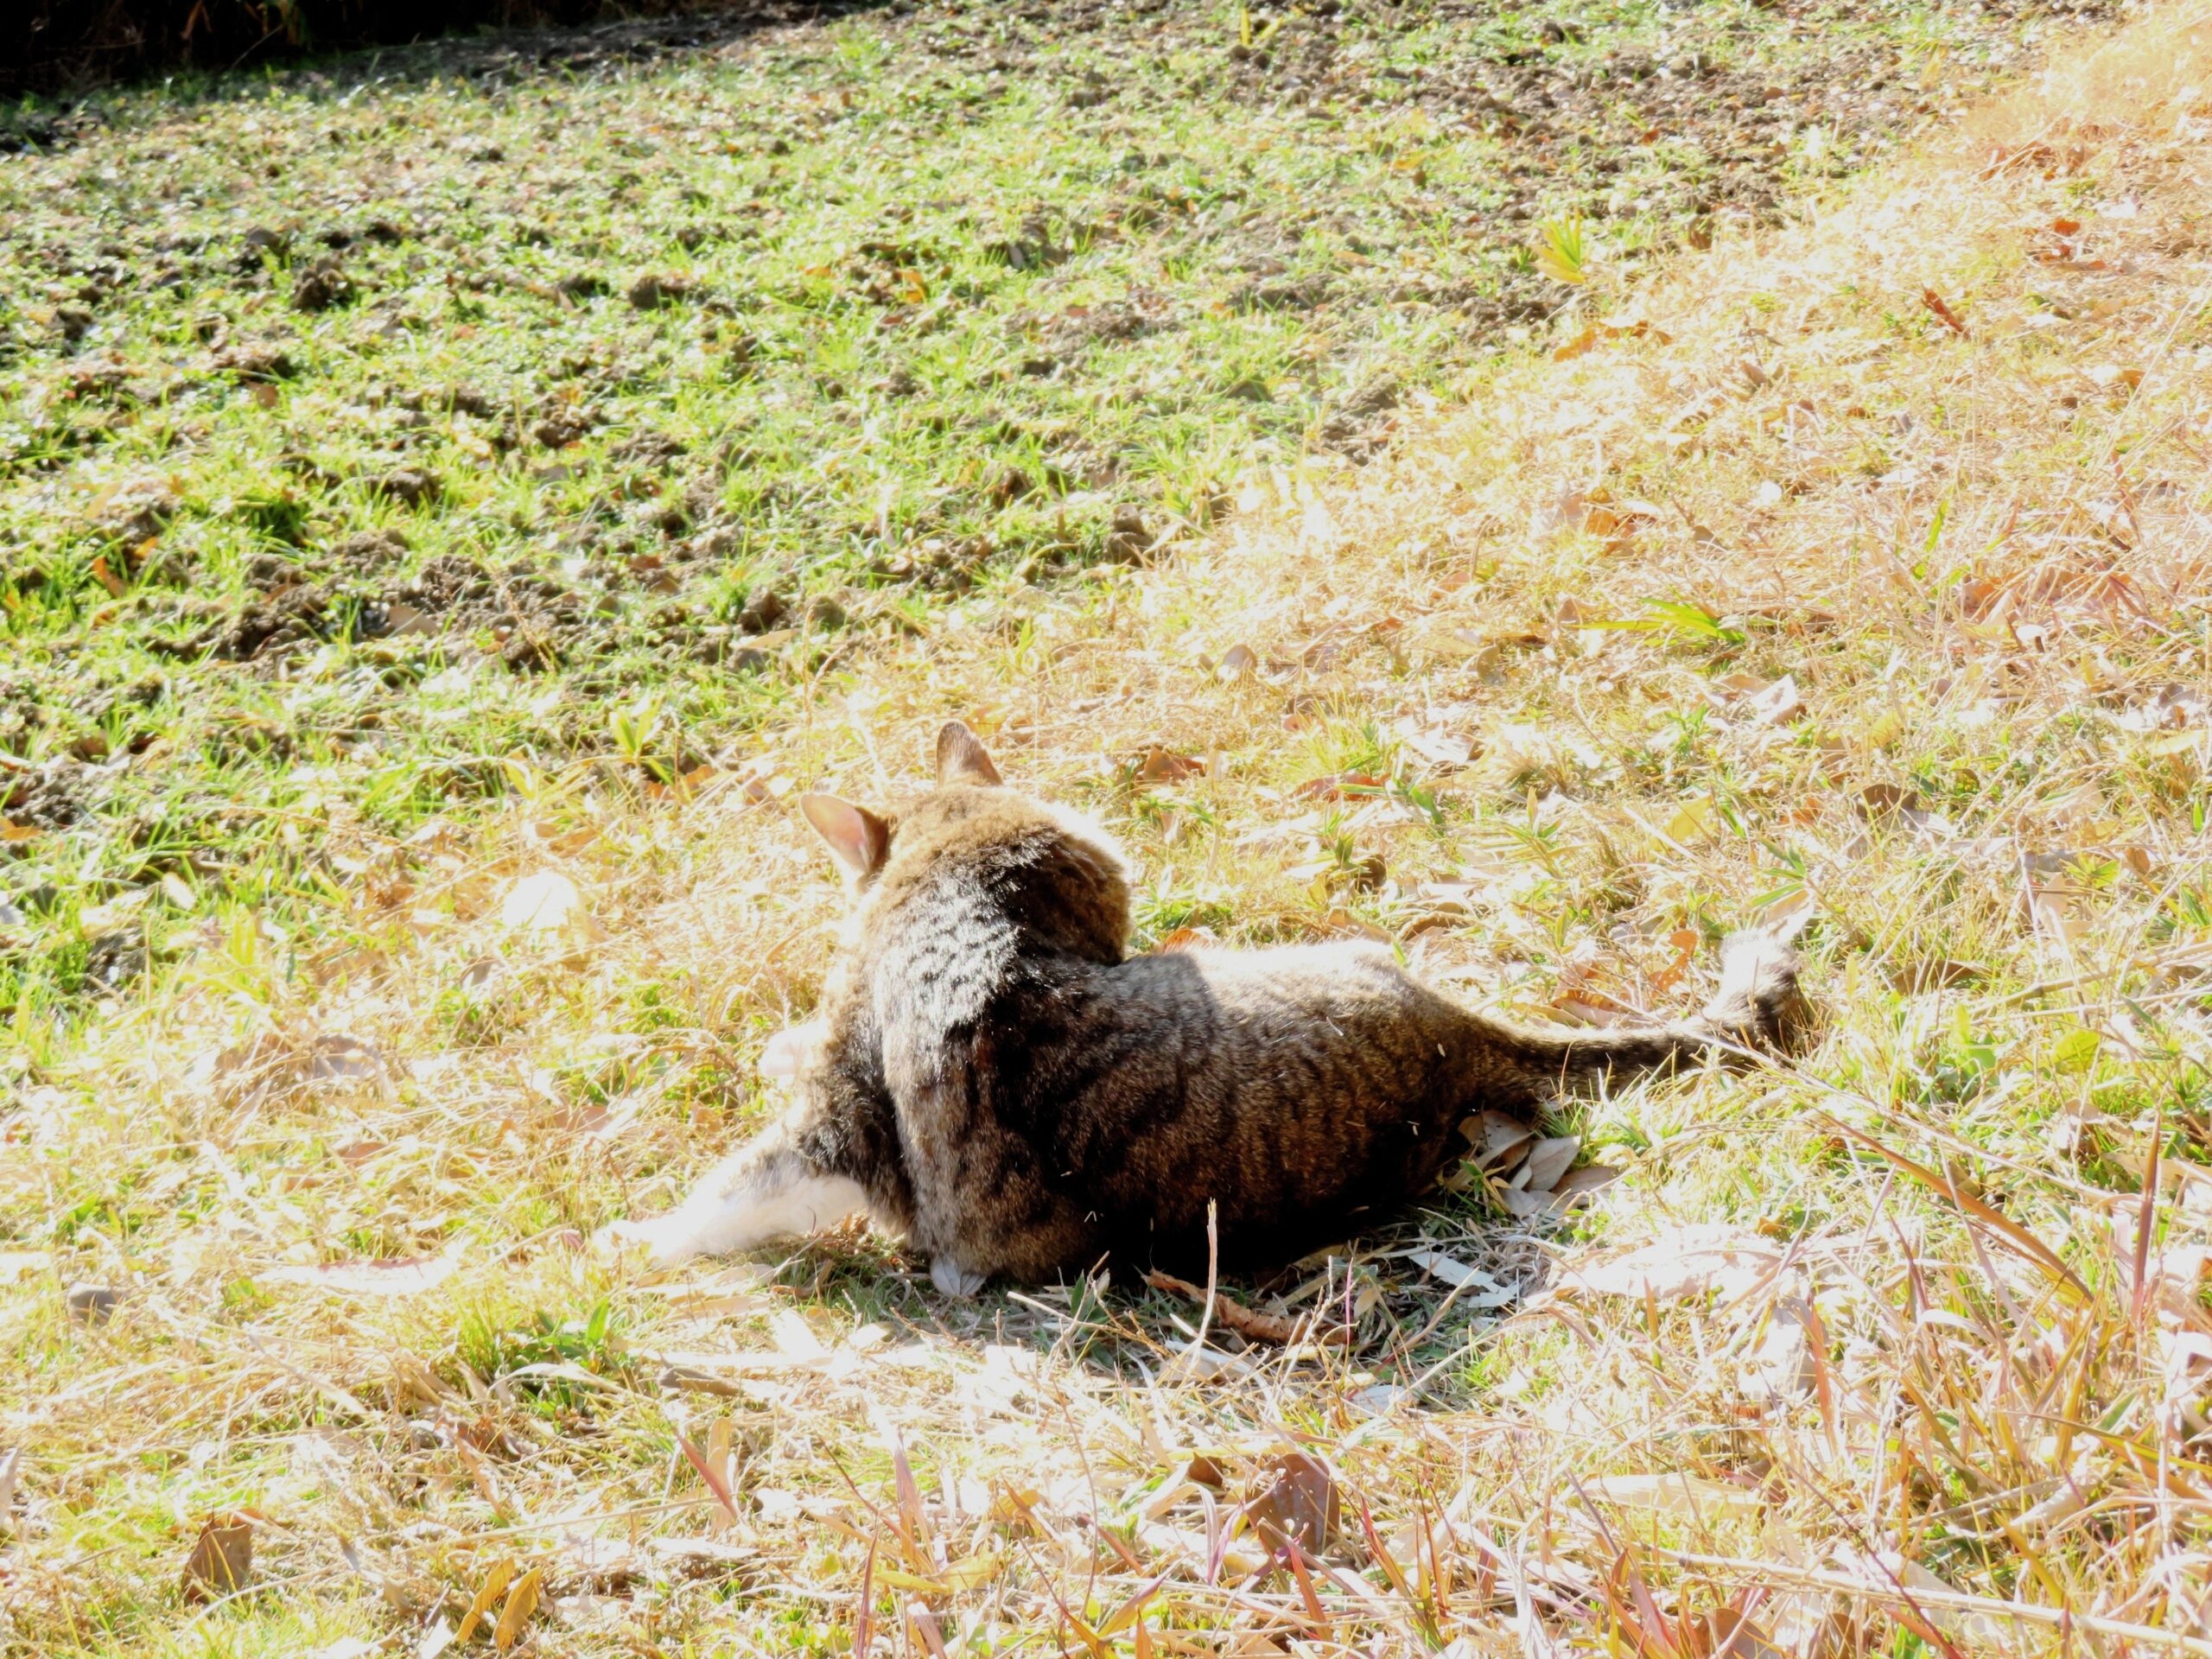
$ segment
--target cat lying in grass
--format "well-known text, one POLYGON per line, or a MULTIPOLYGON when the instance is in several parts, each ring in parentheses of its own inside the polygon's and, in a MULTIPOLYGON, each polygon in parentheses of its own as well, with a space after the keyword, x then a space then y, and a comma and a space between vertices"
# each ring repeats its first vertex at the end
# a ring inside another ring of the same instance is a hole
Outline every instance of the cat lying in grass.
POLYGON ((928 1255, 938 1287, 966 1296, 995 1275, 1032 1281, 1118 1256, 1187 1271, 1205 1266, 1211 1205, 1223 1266, 1272 1266, 1338 1239, 1425 1192, 1464 1149, 1456 1126, 1483 1109, 1531 1115, 1567 1087, 1780 1039, 1798 996, 1795 957, 1782 943, 1750 934, 1726 942, 1720 994, 1695 1021, 1641 1029, 1549 1030, 1519 1027, 1465 1009, 1411 977, 1387 951, 1364 943, 1129 955, 1130 896, 1122 857, 1098 827, 1007 787, 975 734, 957 721, 939 734, 935 788, 901 811, 880 814, 823 794, 802 797, 801 809, 848 876, 854 901, 813 1022, 780 1038, 770 1057, 797 1096, 782 1121, 728 1156, 669 1215, 609 1229, 613 1243, 641 1244, 657 1264, 752 1248, 830 1225, 861 1211, 928 1255))

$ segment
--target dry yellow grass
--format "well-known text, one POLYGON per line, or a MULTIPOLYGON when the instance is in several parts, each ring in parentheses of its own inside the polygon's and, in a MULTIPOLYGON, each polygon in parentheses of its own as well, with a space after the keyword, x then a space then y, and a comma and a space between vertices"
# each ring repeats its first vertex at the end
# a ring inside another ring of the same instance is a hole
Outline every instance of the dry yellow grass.
POLYGON ((52 1236, 0 1254, 0 1647, 22 1653, 436 1653, 445 1633, 549 1654, 828 1651, 1657 1653, 2212 1651, 2212 1329, 2199 1286, 2212 1230, 2207 1027, 2212 527, 2212 19, 2165 8, 1789 232, 1714 246, 1630 297, 1596 296, 1542 360, 1506 362, 1363 474, 1255 476, 1225 537, 826 671, 803 724, 659 799, 606 768, 550 778, 514 765, 515 810, 489 833, 341 849, 352 925, 327 940, 233 930, 149 1001, 121 1007, 1 1121, 0 1205, 52 1236), (1694 1004, 1720 930, 1758 918, 1802 930, 1825 1031, 1798 1064, 1686 1078, 1570 1109, 1568 1124, 1624 1177, 1565 1218, 1482 1184, 1251 1301, 1351 1322, 1351 1348, 1247 1349, 1189 1306, 1116 1284, 945 1304, 913 1264, 858 1235, 653 1286, 608 1281, 575 1247, 598 1222, 661 1206, 768 1106, 746 1077, 766 1035, 804 1011, 831 938, 835 888, 782 794, 795 783, 871 797, 918 783, 927 732, 955 712, 986 728, 1009 776, 1106 817, 1142 865, 1145 927, 1252 939, 1376 928, 1469 998, 1589 1019, 1694 1004), (211 1541, 180 1588, 201 1522, 240 1510, 256 1551, 234 1589, 211 1541), (1299 1528, 1276 1478, 1338 1513, 1272 1556, 1267 1522, 1299 1528), (111 1318, 71 1318, 66 1285, 115 1290, 111 1318))

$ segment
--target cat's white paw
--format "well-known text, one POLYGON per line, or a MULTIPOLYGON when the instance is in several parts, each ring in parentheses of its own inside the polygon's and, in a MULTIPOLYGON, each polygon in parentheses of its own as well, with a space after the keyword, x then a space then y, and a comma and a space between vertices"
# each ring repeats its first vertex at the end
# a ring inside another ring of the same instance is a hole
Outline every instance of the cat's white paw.
POLYGON ((966 1268, 949 1255, 938 1255, 932 1259, 930 1270, 932 1282, 940 1292, 957 1300, 970 1300, 979 1293, 988 1281, 988 1274, 966 1268))
POLYGON ((594 1254, 608 1262, 635 1261, 652 1269, 677 1264, 698 1253, 686 1230, 671 1225, 669 1217, 658 1221, 620 1221, 599 1229, 591 1240, 594 1254))

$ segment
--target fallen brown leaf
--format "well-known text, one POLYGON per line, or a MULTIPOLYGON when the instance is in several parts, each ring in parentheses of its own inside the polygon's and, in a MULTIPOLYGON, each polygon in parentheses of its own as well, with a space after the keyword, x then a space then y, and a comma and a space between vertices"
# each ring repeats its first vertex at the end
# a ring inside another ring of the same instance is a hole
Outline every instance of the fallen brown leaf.
POLYGON ((232 1594, 244 1586, 251 1571, 253 1549, 251 1516, 243 1512, 210 1516, 204 1521, 181 1573, 180 1589, 187 1601, 207 1602, 232 1594))
POLYGON ((1586 353, 1602 340, 1649 337, 1662 345, 1670 343, 1671 336, 1652 327, 1647 319, 1620 322, 1594 321, 1587 325, 1571 339, 1554 350, 1551 356, 1554 361, 1571 360, 1586 353))
POLYGON ((1519 1298, 1519 1289, 1503 1283, 1494 1276, 1438 1250, 1417 1249, 1406 1253, 1404 1259, 1461 1293, 1475 1287, 1474 1295, 1460 1297, 1460 1306, 1480 1311, 1503 1306, 1519 1298))
POLYGON ((1193 1452, 1183 1468, 1183 1478, 1193 1483, 1218 1491, 1227 1485, 1226 1476, 1215 1460, 1203 1452, 1193 1452))
POLYGON ((1916 791, 1889 783, 1879 783, 1866 786, 1860 792, 1860 815, 1871 821, 1916 808, 1920 801, 1916 791))
POLYGON ((1521 1189, 1531 1195, 1551 1192, 1571 1167, 1581 1144, 1579 1136, 1565 1136, 1541 1139, 1529 1151, 1527 1160, 1528 1178, 1521 1189))
POLYGON ((381 1080, 388 1077, 388 1067, 383 1056, 374 1046, 343 1033, 328 1033, 316 1038, 310 1046, 306 1071, 308 1080, 319 1082, 381 1080))
POLYGON ((1173 783, 1195 775, 1203 775, 1206 767, 1202 760, 1155 747, 1147 749, 1130 766, 1131 775, 1135 782, 1146 784, 1173 783))
POLYGON ((1384 929, 1357 916, 1347 907, 1338 906, 1332 908, 1323 919, 1322 931, 1327 936, 1349 936, 1377 944, 1395 944, 1394 937, 1384 929))
POLYGON ((1340 1502, 1332 1476, 1321 1460, 1304 1452, 1290 1452, 1262 1464, 1246 1495, 1244 1509, 1255 1530, 1270 1548, 1281 1548, 1286 1541, 1294 1541, 1303 1554, 1310 1558, 1321 1553, 1339 1522, 1340 1502))
POLYGON ((1793 676, 1785 676, 1772 683, 1755 675, 1740 672, 1729 675, 1716 683, 1722 690, 1730 694, 1745 711, 1763 724, 1783 724, 1803 712, 1803 703, 1793 676))
POLYGON ((465 1645, 472 1637, 478 1625, 517 1575, 518 1564, 511 1559, 504 1559, 493 1564, 455 1634, 454 1645, 465 1645))
POLYGON ((92 1325, 103 1325, 112 1316, 121 1299, 120 1293, 111 1287, 79 1282, 69 1287, 65 1293, 64 1304, 69 1317, 79 1323, 92 1325))
POLYGON ((1922 298, 1923 305, 1943 324, 1961 337, 1970 337, 1967 327, 1950 306, 1934 288, 1923 289, 1922 298))
POLYGON ((1889 975, 1892 986, 1903 995, 1924 995, 1935 990, 1960 988, 1980 983, 1985 976, 1985 970, 1975 964, 1947 957, 1897 963, 1889 975))
POLYGON ((512 1648, 521 1637, 524 1628, 538 1604, 542 1580, 542 1569, 533 1567, 517 1580, 510 1590, 493 1632, 493 1644, 502 1653, 512 1648))
POLYGON ((1470 1141, 1473 1160, 1484 1169, 1500 1173, 1511 1166, 1517 1155, 1535 1142, 1536 1135, 1529 1125, 1507 1115, 1491 1110, 1462 1121, 1459 1129, 1470 1141))
POLYGON ((1440 726, 1433 726, 1408 734, 1405 739, 1406 747, 1414 753, 1438 766, 1461 766, 1469 764, 1475 757, 1475 747, 1470 741, 1440 726))
POLYGON ((574 882, 557 871, 541 870, 517 878, 503 896, 500 906, 501 925, 510 931, 532 935, 565 933, 588 943, 605 938, 605 931, 591 915, 574 882))
POLYGON ((1564 1200, 1572 1200, 1586 1197, 1599 1191, 1619 1179, 1623 1172, 1616 1166, 1593 1163, 1571 1171, 1557 1183, 1553 1191, 1554 1198, 1564 1200))
POLYGON ((1373 795, 1386 788, 1389 782, 1388 777, 1363 772, 1344 772, 1314 779, 1300 786, 1294 792, 1300 798, 1322 800, 1345 800, 1373 795))

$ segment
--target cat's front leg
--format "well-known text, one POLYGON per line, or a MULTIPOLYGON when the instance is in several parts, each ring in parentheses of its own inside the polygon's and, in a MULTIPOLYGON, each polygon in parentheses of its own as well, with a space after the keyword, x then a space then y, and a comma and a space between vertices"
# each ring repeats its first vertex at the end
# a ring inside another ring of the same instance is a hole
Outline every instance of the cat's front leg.
POLYGON ((657 1219, 613 1224, 598 1236, 603 1246, 613 1251, 641 1247, 653 1267, 671 1266, 700 1255, 730 1254, 823 1230, 868 1209, 868 1193, 855 1179, 822 1167, 785 1128, 768 1131, 736 1151, 705 1176, 676 1210, 657 1219))

